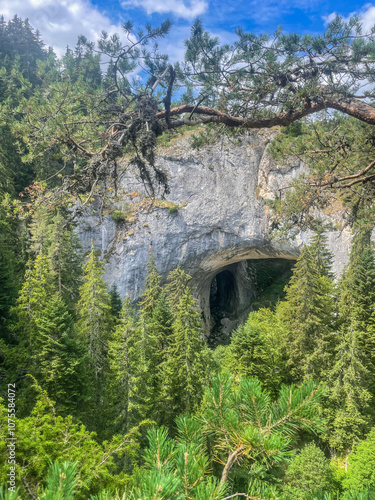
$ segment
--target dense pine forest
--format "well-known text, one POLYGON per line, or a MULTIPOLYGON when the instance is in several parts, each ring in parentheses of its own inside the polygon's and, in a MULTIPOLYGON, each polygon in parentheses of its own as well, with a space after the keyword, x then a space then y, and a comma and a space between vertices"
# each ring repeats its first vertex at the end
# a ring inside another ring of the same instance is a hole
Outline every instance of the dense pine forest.
POLYGON ((135 34, 130 22, 123 26, 129 42, 124 50, 120 37, 104 35, 97 46, 83 37, 59 59, 43 42, 43 35, 18 16, 10 20, 0 19, 0 281, 1 436, 0 499, 193 500, 255 499, 260 500, 362 500, 375 498, 375 255, 371 238, 373 228, 374 168, 373 153, 375 141, 370 90, 355 112, 353 89, 360 80, 373 81, 374 35, 362 38, 357 20, 349 25, 337 18, 322 38, 275 34, 278 50, 271 55, 269 39, 240 32, 237 49, 221 45, 196 22, 186 46, 186 62, 174 66, 147 45, 168 34, 170 23, 135 34), (310 229, 312 236, 299 255, 282 299, 251 312, 246 322, 232 332, 229 345, 207 346, 207 331, 188 275, 180 268, 174 269, 163 284, 151 251, 146 282, 139 302, 122 301, 116 287, 109 288, 103 279, 105 263, 94 247, 85 255, 76 231, 77 219, 94 200, 106 211, 120 192, 118 176, 125 155, 153 197, 156 184, 168 192, 168 181, 156 165, 157 145, 182 129, 196 130, 191 147, 203 147, 220 136, 240 137, 246 128, 283 126, 269 149, 279 162, 298 157, 311 169, 269 204, 277 237, 293 237, 293 230, 310 229), (335 203, 342 209, 342 226, 351 226, 353 237, 349 262, 341 276, 334 276, 327 246, 325 221, 318 215, 335 203), (281 102, 279 111, 271 118, 266 107, 281 102), (253 88, 244 97, 241 85, 252 80, 253 88), (305 50, 310 54, 310 63, 297 63, 305 50), (140 59, 144 66, 140 78, 134 78, 140 59), (332 76, 334 72, 345 75, 338 83, 332 76), (254 69, 251 74, 242 64, 245 60, 254 69), (320 75, 325 76, 327 88, 322 90, 320 75), (240 68, 234 84, 232 68, 240 68), (232 114, 242 115, 243 122, 233 120, 232 114), (264 61, 262 72, 254 61, 264 61), (327 115, 327 106, 337 110, 327 115), (316 119, 305 118, 316 111, 316 119), (10 428, 18 440, 10 439, 10 428))

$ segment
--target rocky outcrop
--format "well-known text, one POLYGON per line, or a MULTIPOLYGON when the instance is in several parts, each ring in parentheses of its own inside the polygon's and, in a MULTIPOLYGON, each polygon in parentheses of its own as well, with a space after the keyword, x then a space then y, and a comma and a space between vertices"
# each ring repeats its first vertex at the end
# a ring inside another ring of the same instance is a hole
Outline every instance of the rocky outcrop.
MULTIPOLYGON (((157 199, 153 204, 145 198, 145 189, 132 173, 125 169, 121 181, 123 192, 121 198, 112 208, 112 214, 105 215, 101 221, 96 214, 88 213, 78 229, 83 244, 88 249, 92 238, 96 248, 101 249, 107 262, 105 278, 110 285, 116 283, 122 297, 129 295, 134 301, 142 292, 146 271, 146 266, 151 250, 154 255, 158 269, 165 280, 169 271, 179 265, 192 276, 206 321, 210 321, 209 297, 211 283, 216 274, 228 268, 235 276, 238 289, 238 311, 245 313, 248 308, 252 285, 242 263, 247 259, 272 258, 296 259, 303 244, 308 241, 309 235, 301 232, 295 240, 282 241, 272 237, 270 233, 269 212, 264 200, 273 197, 277 191, 301 172, 301 165, 279 166, 267 155, 267 146, 276 132, 269 130, 249 133, 237 140, 221 139, 215 144, 198 150, 193 150, 186 135, 172 141, 170 145, 159 150, 158 165, 168 174, 170 191, 166 199, 157 199), (114 214, 118 220, 113 220, 114 214)), ((340 273, 347 260, 350 243, 350 230, 329 233, 329 246, 334 255, 334 272, 340 273)))

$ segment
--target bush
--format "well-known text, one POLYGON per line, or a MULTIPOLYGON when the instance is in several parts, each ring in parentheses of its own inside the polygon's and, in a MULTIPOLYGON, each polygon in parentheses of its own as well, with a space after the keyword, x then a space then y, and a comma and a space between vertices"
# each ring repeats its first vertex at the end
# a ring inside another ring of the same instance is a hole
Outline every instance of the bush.
POLYGON ((174 206, 169 207, 168 212, 169 210, 169 214, 174 214, 178 212, 179 208, 179 206, 178 205, 174 205, 174 206))
POLYGON ((331 476, 329 462, 322 451, 314 444, 309 444, 292 460, 286 472, 285 479, 284 498, 290 500, 303 500, 311 497, 311 494, 318 491, 329 490, 331 483, 331 476))
POLYGON ((354 451, 349 455, 348 459, 350 465, 348 469, 347 476, 343 482, 344 489, 351 490, 360 491, 365 488, 375 488, 375 426, 370 432, 366 440, 360 442, 354 451))
POLYGON ((126 221, 131 223, 134 219, 134 215, 131 209, 123 210, 116 209, 111 213, 111 217, 114 221, 119 222, 126 221))

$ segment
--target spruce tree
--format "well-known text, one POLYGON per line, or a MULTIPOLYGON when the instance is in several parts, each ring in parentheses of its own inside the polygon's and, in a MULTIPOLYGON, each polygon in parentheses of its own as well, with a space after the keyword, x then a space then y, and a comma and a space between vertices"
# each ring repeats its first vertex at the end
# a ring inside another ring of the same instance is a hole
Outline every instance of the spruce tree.
POLYGON ((135 424, 145 418, 148 407, 148 400, 145 401, 145 396, 148 392, 147 380, 143 365, 143 355, 139 328, 133 307, 130 302, 129 297, 124 301, 118 323, 115 329, 109 344, 110 376, 109 383, 113 416, 112 429, 116 432, 126 432, 135 424))
POLYGON ((137 330, 139 334, 139 342, 138 347, 140 355, 139 377, 138 378, 140 387, 137 390, 142 397, 143 401, 138 403, 143 407, 143 415, 149 417, 155 418, 156 414, 156 407, 160 405, 160 373, 162 361, 164 362, 167 339, 170 333, 171 317, 166 301, 165 295, 160 282, 161 278, 156 268, 153 256, 151 256, 147 266, 146 286, 139 303, 140 308, 137 326, 137 330))
POLYGON ((81 284, 83 256, 82 255, 82 246, 72 226, 66 224, 66 218, 67 214, 62 210, 53 210, 42 204, 35 212, 30 226, 31 238, 31 249, 37 256, 41 251, 46 255, 59 295, 63 297, 67 305, 73 310, 78 301, 78 291, 81 284))
POLYGON ((336 351, 335 362, 333 367, 329 374, 329 397, 325 404, 325 410, 328 421, 328 430, 327 435, 330 445, 341 453, 346 453, 352 449, 353 445, 365 436, 374 421, 374 412, 372 406, 373 397, 371 393, 371 382, 373 377, 366 366, 365 354, 359 344, 357 332, 349 326, 349 328, 342 328, 339 334, 340 338, 340 343, 336 351))
POLYGON ((54 294, 56 290, 53 285, 53 280, 48 263, 48 260, 45 255, 39 254, 33 262, 30 257, 28 262, 24 280, 18 296, 16 306, 11 310, 13 322, 10 327, 10 332, 14 340, 14 346, 6 352, 4 363, 4 367, 7 371, 10 378, 19 381, 18 386, 18 400, 21 413, 30 409, 32 402, 27 391, 30 384, 30 380, 24 377, 26 373, 36 374, 36 368, 34 360, 38 353, 38 322, 43 315, 48 302, 50 298, 54 294))
POLYGON ((122 303, 120 295, 117 288, 116 284, 114 284, 111 288, 109 294, 110 295, 111 313, 115 318, 119 318, 121 311, 122 307, 122 303))
POLYGON ((93 243, 87 261, 84 267, 84 282, 80 288, 80 296, 78 304, 78 320, 77 327, 80 334, 88 347, 88 352, 92 362, 96 376, 103 372, 106 364, 106 358, 112 323, 110 300, 106 283, 102 280, 103 268, 102 263, 97 259, 93 243))
POLYGON ((331 363, 335 344, 335 308, 333 279, 330 273, 330 256, 325 247, 325 237, 319 232, 312 240, 310 244, 303 248, 294 268, 292 277, 286 289, 286 300, 278 305, 276 313, 285 328, 284 339, 284 347, 288 359, 287 363, 290 368, 292 379, 296 381, 313 377, 317 380, 326 380, 331 363))
POLYGON ((85 346, 72 334, 73 318, 63 300, 56 294, 49 299, 40 315, 35 319, 36 331, 34 343, 34 352, 31 358, 32 366, 32 371, 41 386, 48 394, 51 399, 56 402, 56 407, 60 413, 77 415, 82 413, 87 396, 87 388, 88 384, 86 368, 87 360, 87 352, 85 346))
POLYGON ((288 380, 287 370, 285 366, 286 360, 281 349, 282 335, 283 330, 276 314, 269 309, 264 308, 254 312, 251 312, 246 323, 237 328, 232 334, 231 343, 225 350, 224 356, 221 362, 221 367, 223 371, 227 371, 237 376, 256 376, 265 388, 271 392, 273 397, 277 397, 279 391, 282 384, 288 380))
POLYGON ((163 417, 164 411, 163 407, 164 403, 161 395, 162 391, 164 363, 167 361, 169 347, 172 341, 173 329, 173 317, 169 307, 165 293, 162 291, 157 302, 151 318, 147 324, 147 335, 149 340, 148 365, 149 369, 148 380, 152 393, 152 418, 156 420, 159 424, 164 424, 163 417))
POLYGON ((48 263, 47 257, 40 253, 36 258, 34 263, 30 258, 28 263, 23 284, 18 297, 16 306, 13 311, 16 317, 16 321, 13 328, 14 333, 32 353, 35 349, 34 342, 36 334, 36 322, 43 312, 49 299, 55 290, 53 279, 48 263))
POLYGON ((355 235, 353 239, 353 243, 348 267, 345 271, 341 280, 339 289, 340 295, 339 305, 340 321, 344 328, 350 324, 359 335, 358 340, 367 357, 370 364, 375 365, 375 253, 372 247, 371 240, 371 232, 367 230, 360 230, 355 235))
POLYGON ((97 259, 93 243, 91 251, 84 267, 84 282, 80 288, 80 296, 78 304, 78 319, 76 328, 82 341, 87 347, 89 359, 88 371, 92 370, 93 375, 92 386, 93 394, 92 405, 87 412, 87 423, 99 433, 105 432, 106 428, 107 394, 106 385, 108 381, 108 345, 113 325, 113 318, 111 314, 110 298, 107 290, 107 286, 102 277, 103 273, 102 263, 97 259))
POLYGON ((51 224, 48 229, 49 237, 48 255, 51 268, 56 280, 59 294, 72 309, 77 304, 79 287, 82 282, 82 265, 83 261, 82 246, 80 241, 72 226, 66 226, 66 214, 58 212, 52 219, 51 224))
POLYGON ((328 436, 331 445, 342 451, 349 451, 358 440, 363 438, 375 422, 375 411, 373 405, 375 393, 375 258, 371 245, 370 232, 360 230, 355 234, 348 266, 343 275, 339 285, 339 320, 340 324, 338 334, 340 340, 335 357, 335 362, 329 377, 330 396, 327 403, 327 414, 329 418, 329 429, 328 436))
POLYGON ((165 287, 166 292, 168 297, 168 302, 171 310, 174 314, 177 310, 178 305, 189 281, 191 280, 191 276, 186 273, 178 266, 177 268, 171 271, 168 275, 167 283, 165 287))
MULTIPOLYGON (((24 269, 24 259, 22 239, 19 234, 20 230, 19 225, 14 220, 12 214, 6 205, 12 204, 9 195, 3 195, 0 185, 0 326, 1 338, 5 339, 9 342, 8 331, 11 308, 15 306, 18 293, 21 286, 24 269)), ((0 163, 0 177, 2 173, 1 170, 1 160, 0 163)))
POLYGON ((153 360, 155 368, 160 366, 163 361, 171 340, 172 331, 173 317, 169 307, 165 293, 161 292, 150 319, 147 325, 147 332, 149 337, 153 339, 152 342, 155 346, 153 360))
POLYGON ((186 287, 178 305, 173 325, 173 330, 167 352, 167 357, 163 366, 162 381, 162 392, 161 396, 163 401, 164 421, 171 423, 176 415, 186 412, 192 412, 199 406, 209 375, 210 353, 203 339, 203 327, 200 314, 190 289, 186 287))
POLYGON ((145 285, 145 289, 143 293, 140 298, 139 305, 142 311, 142 316, 146 321, 152 317, 152 314, 155 308, 162 290, 161 283, 161 279, 160 275, 157 270, 154 257, 151 255, 147 265, 147 273, 145 285))

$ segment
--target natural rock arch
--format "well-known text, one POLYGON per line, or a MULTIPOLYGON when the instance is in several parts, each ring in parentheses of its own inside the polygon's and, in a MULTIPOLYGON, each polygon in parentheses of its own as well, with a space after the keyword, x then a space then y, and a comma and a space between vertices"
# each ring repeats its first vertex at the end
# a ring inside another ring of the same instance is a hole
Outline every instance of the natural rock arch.
MULTIPOLYGON (((134 217, 129 221, 115 222, 109 214, 102 219, 88 210, 78 230, 85 248, 89 250, 92 238, 96 248, 101 250, 107 263, 105 278, 109 285, 116 284, 122 297, 128 296, 135 301, 143 291, 147 262, 152 251, 158 269, 165 281, 169 272, 179 265, 192 276, 191 284, 195 287, 206 323, 210 325, 210 286, 215 275, 226 270, 233 274, 238 289, 237 304, 238 317, 243 317, 246 313, 252 286, 244 271, 244 261, 251 259, 296 259, 302 246, 308 241, 309 235, 301 232, 295 239, 279 240, 270 232, 270 214, 265 202, 300 173, 300 165, 279 166, 267 155, 267 146, 276 133, 268 130, 248 133, 235 143, 223 138, 214 145, 195 151, 191 148, 188 137, 181 136, 171 146, 158 151, 158 166, 163 169, 170 179, 170 193, 167 200, 157 199, 145 210, 133 211, 134 217), (176 207, 173 211, 169 209, 171 205, 176 207)), ((328 233, 328 244, 334 256, 334 271, 338 275, 347 261, 351 238, 350 229, 328 233)), ((137 181, 133 173, 128 171, 121 176, 125 193, 119 206, 142 206, 145 194, 141 183, 137 181), (125 194, 130 185, 133 193, 125 194)), ((340 222, 341 213, 332 215, 340 222)))

